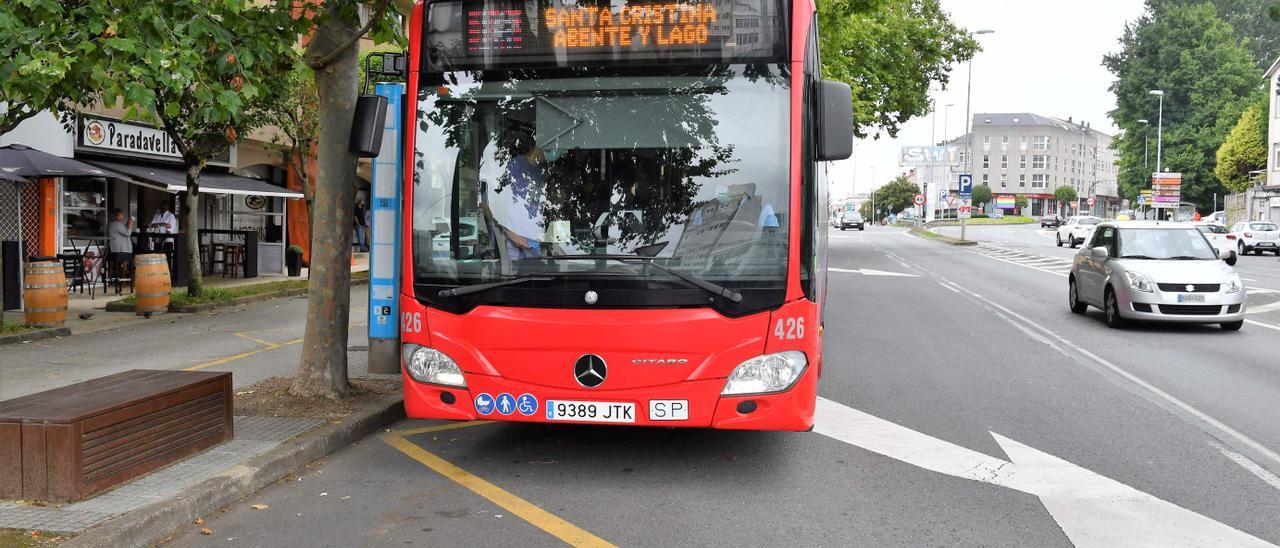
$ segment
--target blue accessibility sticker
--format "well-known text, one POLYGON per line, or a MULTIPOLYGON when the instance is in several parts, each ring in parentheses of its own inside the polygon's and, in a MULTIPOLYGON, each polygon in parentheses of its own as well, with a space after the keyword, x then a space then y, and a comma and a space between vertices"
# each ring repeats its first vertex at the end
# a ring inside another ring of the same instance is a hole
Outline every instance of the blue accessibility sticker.
POLYGON ((493 397, 486 393, 480 393, 475 398, 475 407, 477 412, 481 415, 489 415, 494 411, 495 401, 493 397))
POLYGON ((524 416, 532 416, 537 412, 539 405, 538 400, 530 394, 524 393, 517 398, 516 403, 517 410, 524 416))
POLYGON ((500 413, 504 415, 511 415, 515 410, 515 398, 508 393, 501 393, 497 398, 497 408, 500 413))

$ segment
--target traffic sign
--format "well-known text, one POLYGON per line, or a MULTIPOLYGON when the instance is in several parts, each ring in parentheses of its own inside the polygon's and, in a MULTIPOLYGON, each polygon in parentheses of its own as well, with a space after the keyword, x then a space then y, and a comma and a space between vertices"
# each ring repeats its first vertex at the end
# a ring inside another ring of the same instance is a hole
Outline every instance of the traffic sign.
POLYGON ((946 206, 951 207, 955 205, 956 196, 951 196, 949 195, 945 197, 946 206))
POLYGON ((1089 197, 1086 201, 1087 205, 1091 207, 1095 205, 1097 200, 1093 197, 1089 197))
POLYGON ((925 196, 922 194, 915 194, 913 201, 916 206, 921 206, 925 204, 925 196))
POLYGON ((958 206, 958 212, 957 217, 960 219, 967 219, 971 218, 972 206, 966 203, 958 206))
POLYGON ((1140 205, 1146 205, 1147 203, 1147 196, 1143 195, 1140 194, 1137 198, 1137 204, 1140 205))
POLYGON ((959 174, 959 193, 962 197, 968 198, 972 194, 973 186, 971 174, 959 174))

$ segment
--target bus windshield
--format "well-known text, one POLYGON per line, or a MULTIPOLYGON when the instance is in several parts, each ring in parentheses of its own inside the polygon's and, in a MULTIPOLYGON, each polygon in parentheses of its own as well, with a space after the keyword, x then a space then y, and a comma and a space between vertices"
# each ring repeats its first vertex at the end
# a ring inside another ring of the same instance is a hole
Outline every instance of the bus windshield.
MULTIPOLYGON (((662 266, 741 291, 755 307, 780 304, 786 275, 789 203, 789 85, 780 65, 718 65, 691 70, 634 71, 632 75, 607 75, 582 67, 546 74, 529 71, 503 73, 500 79, 481 78, 479 72, 451 73, 419 94, 414 166, 413 251, 415 284, 440 287, 491 282, 528 275, 573 274, 575 292, 582 294, 584 274, 608 276, 586 289, 631 289, 628 305, 654 305, 635 289, 656 291, 687 286, 664 270, 586 257, 615 256, 650 257, 662 266)), ((567 276, 476 295, 485 304, 507 304, 522 291, 542 293, 566 285, 567 276)), ((537 305, 539 301, 530 294, 520 304, 537 305)), ((430 288, 420 296, 435 299, 430 288)))

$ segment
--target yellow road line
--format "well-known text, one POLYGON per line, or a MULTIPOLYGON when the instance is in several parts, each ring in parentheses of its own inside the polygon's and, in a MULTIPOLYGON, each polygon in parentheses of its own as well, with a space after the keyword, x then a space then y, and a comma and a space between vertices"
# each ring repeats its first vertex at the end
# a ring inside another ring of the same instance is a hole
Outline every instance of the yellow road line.
POLYGON ((382 436, 383 441, 436 472, 466 488, 549 534, 572 546, 601 547, 610 547, 614 545, 515 495, 441 458, 406 439, 407 435, 467 427, 490 423, 486 421, 473 421, 464 423, 457 423, 386 434, 382 436))
POLYGON ((273 344, 277 344, 266 340, 251 336, 244 332, 235 332, 234 335, 240 337, 256 342, 265 346, 272 346, 273 344))
POLYGON ((390 435, 404 437, 433 432, 464 428, 489 424, 496 424, 496 421, 467 421, 465 422, 457 422, 406 430, 393 431, 390 435))
POLYGON ((269 346, 264 347, 242 353, 213 360, 183 369, 183 371, 195 371, 235 361, 267 351, 287 346, 298 344, 302 342, 302 337, 281 343, 269 343, 269 346))

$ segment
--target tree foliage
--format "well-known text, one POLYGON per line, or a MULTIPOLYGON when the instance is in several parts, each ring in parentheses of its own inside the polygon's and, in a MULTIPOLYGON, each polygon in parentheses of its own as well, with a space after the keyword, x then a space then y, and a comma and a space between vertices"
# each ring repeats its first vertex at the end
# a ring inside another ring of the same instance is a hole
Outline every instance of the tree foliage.
POLYGON ((875 207, 894 213, 914 207, 914 196, 920 192, 920 188, 904 176, 900 176, 874 191, 875 207))
POLYGON ((1173 7, 1184 7, 1209 2, 1213 4, 1219 17, 1231 26, 1236 37, 1245 39, 1244 45, 1251 53, 1257 66, 1262 69, 1269 67, 1280 54, 1280 26, 1275 24, 1280 18, 1280 3, 1275 0, 1147 0, 1148 8, 1159 17, 1164 10, 1173 7))
POLYGON ((1018 194, 1020 195, 1015 195, 1015 207, 1020 209, 1028 207, 1029 202, 1025 195, 1018 194))
MULTIPOLYGON (((1218 147, 1262 84, 1261 75, 1250 54, 1233 35, 1231 27, 1216 16, 1215 8, 1208 3, 1189 6, 1171 6, 1161 9, 1158 18, 1151 10, 1126 26, 1119 51, 1104 57, 1103 64, 1117 77, 1110 89, 1116 96, 1117 108, 1109 113, 1122 132, 1112 145, 1119 151, 1119 181, 1123 195, 1132 195, 1149 185, 1149 175, 1143 168, 1143 128, 1138 119, 1157 121, 1158 98, 1150 95, 1149 90, 1164 90, 1163 170, 1183 173, 1183 201, 1208 204, 1214 192, 1223 193, 1223 187, 1213 172, 1218 147)), ((1157 145, 1153 134, 1151 146, 1157 145)))
POLYGON ((109 34, 99 7, 87 2, 65 2, 57 0, 0 1, 0 62, 0 103, 0 134, 12 131, 18 124, 42 111, 51 111, 58 114, 65 126, 71 127, 76 106, 88 106, 96 101, 96 90, 88 80, 89 65, 79 61, 93 52, 109 34))
POLYGON ((284 91, 273 96, 265 109, 264 121, 277 130, 269 146, 283 155, 285 160, 298 177, 307 207, 308 223, 308 239, 314 226, 312 217, 314 190, 307 164, 312 157, 318 139, 319 125, 319 98, 316 88, 314 71, 298 59, 290 71, 281 77, 284 81, 284 91))
POLYGON ((1067 204, 1076 202, 1079 197, 1075 188, 1067 185, 1057 187, 1054 191, 1055 200, 1059 203, 1059 207, 1060 211, 1067 204))
POLYGON ((853 89, 855 136, 862 137, 884 133, 895 137, 901 124, 912 118, 929 113, 929 87, 935 83, 945 88, 949 82, 952 67, 971 58, 979 46, 968 32, 954 24, 942 9, 938 0, 819 0, 818 11, 823 77, 848 83, 853 89))
POLYGON ((868 199, 860 205, 858 210, 866 222, 876 223, 876 217, 872 209, 872 202, 868 199))
POLYGON ((990 187, 986 185, 978 185, 973 187, 973 191, 971 197, 971 204, 975 207, 979 207, 986 204, 991 203, 993 197, 990 187))
POLYGON ((1249 182, 1249 171, 1265 169, 1267 162, 1267 154, 1266 139, 1267 127, 1263 108, 1255 105, 1247 109, 1241 116, 1217 151, 1215 173, 1218 179, 1231 191, 1238 192, 1245 190, 1249 182))

